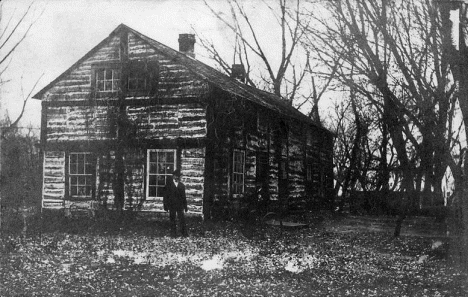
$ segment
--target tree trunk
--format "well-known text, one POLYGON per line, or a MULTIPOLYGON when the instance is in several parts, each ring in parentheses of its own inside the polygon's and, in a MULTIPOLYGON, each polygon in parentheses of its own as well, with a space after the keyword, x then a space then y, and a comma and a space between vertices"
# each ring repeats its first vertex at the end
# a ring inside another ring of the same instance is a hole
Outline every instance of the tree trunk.
POLYGON ((384 98, 384 124, 387 125, 389 133, 394 145, 402 174, 403 175, 402 186, 402 194, 400 199, 399 212, 396 223, 394 233, 395 237, 399 236, 401 232, 402 221, 406 218, 408 212, 409 202, 414 192, 413 179, 413 172, 406 150, 406 143, 403 137, 403 127, 399 117, 402 116, 399 112, 399 110, 393 100, 396 100, 393 95, 393 94, 386 83, 378 86, 384 98))

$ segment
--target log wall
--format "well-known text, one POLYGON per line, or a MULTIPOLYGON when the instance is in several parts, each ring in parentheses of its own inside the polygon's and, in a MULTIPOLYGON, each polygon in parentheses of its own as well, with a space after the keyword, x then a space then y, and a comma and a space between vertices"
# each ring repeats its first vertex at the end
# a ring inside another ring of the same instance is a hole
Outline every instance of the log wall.
POLYGON ((214 180, 215 185, 213 191, 214 201, 216 206, 229 205, 234 208, 240 203, 255 205, 256 193, 262 182, 257 177, 258 153, 268 153, 268 193, 271 207, 282 205, 295 209, 320 208, 319 203, 328 199, 327 195, 332 187, 332 167, 330 135, 321 132, 319 128, 308 126, 297 121, 278 118, 262 107, 237 99, 236 104, 225 103, 217 103, 215 114, 228 115, 219 117, 214 121, 212 128, 217 138, 213 147, 214 169, 214 180), (244 194, 240 196, 232 195, 231 190, 232 154, 234 149, 242 149, 246 152, 244 181, 245 183, 244 194), (286 196, 280 196, 279 171, 279 163, 282 159, 287 162, 287 188, 284 192, 286 196), (313 162, 312 186, 307 187, 306 174, 306 167, 309 162, 313 162), (310 130, 313 139, 306 143, 306 135, 310 130), (240 107, 232 110, 235 105, 240 107))
MULTIPOLYGON (((178 63, 175 59, 166 57, 160 53, 157 49, 153 47, 145 41, 131 33, 130 32, 128 37, 129 57, 130 60, 149 60, 158 61, 159 69, 157 93, 157 98, 198 97, 208 92, 208 84, 205 82, 199 79, 184 66, 178 63)), ((147 97, 143 96, 134 96, 131 98, 136 98, 143 99, 147 97)))
POLYGON ((162 201, 146 201, 146 149, 165 147, 179 150, 182 170, 187 171, 186 182, 191 212, 201 212, 204 178, 204 150, 200 144, 200 148, 180 147, 180 140, 199 140, 199 144, 206 136, 206 107, 198 100, 191 100, 202 97, 208 90, 208 84, 198 78, 175 59, 164 55, 153 45, 129 32, 127 41, 122 44, 119 33, 103 42, 84 57, 81 61, 65 72, 43 96, 45 132, 44 147, 50 150, 61 148, 56 151, 46 151, 44 155, 44 168, 43 195, 44 207, 96 207, 85 201, 66 201, 67 193, 66 184, 66 154, 76 149, 80 151, 91 151, 96 158, 96 183, 95 200, 107 208, 114 209, 113 179, 115 175, 115 160, 116 122, 121 115, 118 108, 121 104, 119 92, 100 94, 98 99, 93 89, 93 75, 96 65, 110 65, 119 69, 123 60, 121 46, 126 43, 129 63, 137 61, 149 62, 157 66, 157 74, 151 83, 157 86, 156 93, 140 92, 127 93, 123 105, 124 105, 127 127, 133 140, 127 139, 128 144, 134 146, 125 149, 125 207, 162 211, 162 201), (134 143, 144 143, 143 147, 138 148, 134 143), (180 100, 172 103, 172 99, 180 100), (94 141, 92 146, 89 141, 94 141))
POLYGON ((49 106, 47 109, 47 117, 46 121, 47 125, 46 132, 47 141, 51 142, 68 141, 108 140, 109 139, 113 139, 109 133, 109 112, 115 112, 116 108, 111 106, 49 106))
POLYGON ((51 151, 49 152, 44 152, 43 167, 43 194, 42 207, 49 208, 62 208, 64 203, 65 195, 65 153, 58 151, 51 151))
POLYGON ((92 74, 92 65, 96 63, 104 62, 119 62, 120 58, 119 49, 119 44, 120 40, 118 36, 115 36, 108 41, 102 44, 88 57, 83 61, 74 67, 47 91, 44 95, 42 100, 46 102, 64 102, 68 103, 86 101, 92 98, 91 80, 92 74))
POLYGON ((131 106, 127 107, 127 113, 130 120, 135 123, 137 130, 137 137, 143 139, 175 139, 180 137, 185 138, 201 138, 206 137, 206 109, 201 103, 186 103, 184 104, 164 104, 153 106, 131 106))

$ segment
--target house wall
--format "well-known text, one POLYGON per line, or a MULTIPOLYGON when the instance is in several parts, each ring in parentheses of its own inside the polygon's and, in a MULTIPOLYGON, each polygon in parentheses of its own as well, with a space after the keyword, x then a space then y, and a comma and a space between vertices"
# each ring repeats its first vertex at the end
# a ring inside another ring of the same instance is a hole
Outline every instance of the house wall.
POLYGON ((257 190, 262 187, 262 182, 257 177, 258 156, 260 152, 268 154, 268 192, 271 209, 285 206, 290 209, 315 209, 327 207, 332 185, 332 139, 330 134, 322 129, 304 124, 298 121, 282 117, 275 113, 262 107, 238 98, 233 98, 219 91, 212 102, 215 114, 211 128, 215 139, 212 145, 213 153, 213 172, 215 186, 213 190, 214 207, 215 211, 223 210, 236 213, 244 205, 251 207, 256 204, 257 190), (235 149, 245 150, 245 188, 244 195, 235 195, 231 194, 232 172, 232 154, 235 149), (282 159, 287 161, 287 185, 283 195, 280 189, 280 173, 279 164, 282 159), (313 178, 309 183, 314 186, 308 186, 306 167, 308 163, 313 163, 313 178), (308 132, 313 139, 307 143, 307 136, 308 132))
POLYGON ((164 139, 166 140, 180 138, 204 138, 206 135, 206 110, 203 104, 199 103, 182 103, 178 104, 162 104, 150 106, 128 106, 127 109, 128 118, 135 124, 137 131, 137 137, 140 139, 164 139))
MULTIPOLYGON (((164 211, 161 198, 146 198, 145 180, 146 172, 146 150, 134 149, 126 152, 125 163, 126 170, 125 179, 125 188, 126 208, 132 208, 144 211, 164 211)), ((185 184, 186 188, 187 200, 189 212, 195 214, 201 214, 202 210, 204 183, 204 166, 205 150, 202 148, 186 148, 180 150, 180 168, 183 175, 181 181, 185 184)), ((111 152, 106 155, 100 157, 97 184, 98 189, 96 198, 101 204, 105 204, 108 209, 114 209, 113 182, 114 171, 115 169, 112 161, 115 152, 111 152)))
POLYGON ((110 111, 115 110, 115 107, 105 106, 47 106, 46 122, 47 126, 46 135, 48 143, 64 141, 78 141, 101 140, 107 140, 116 138, 109 134, 109 119, 108 115, 110 111))
POLYGON ((305 152, 306 148, 304 138, 305 132, 304 126, 296 122, 290 122, 290 127, 288 135, 288 181, 289 205, 294 208, 299 209, 303 209, 306 204, 307 196, 305 190, 305 152))
POLYGON ((75 67, 45 93, 42 99, 43 102, 62 102, 68 104, 75 103, 80 104, 91 99, 92 98, 91 79, 92 65, 101 62, 118 62, 120 58, 119 49, 120 40, 118 36, 115 36, 108 41, 97 46, 98 48, 95 52, 75 67))
POLYGON ((80 62, 63 75, 43 96, 43 128, 42 141, 44 156, 43 206, 49 208, 96 207, 89 201, 70 201, 68 197, 67 180, 67 156, 71 151, 91 152, 96 160, 95 191, 94 200, 110 209, 114 208, 115 151, 119 147, 116 122, 122 118, 121 108, 124 107, 126 134, 124 141, 125 187, 125 208, 139 208, 143 210, 162 211, 162 200, 146 200, 146 161, 148 149, 175 149, 178 153, 178 164, 184 176, 182 180, 186 185, 190 212, 201 213, 204 185, 204 141, 206 137, 206 108, 203 102, 203 97, 208 91, 208 85, 173 59, 166 57, 133 33, 128 33, 128 61, 140 61, 155 62, 157 66, 157 92, 152 94, 137 92, 127 94, 123 104, 118 93, 95 97, 92 80, 95 65, 117 65, 123 57, 120 36, 125 36, 117 34, 99 45, 80 62))
MULTIPOLYGON (((196 78, 187 68, 180 64, 172 58, 168 58, 162 55, 145 41, 132 33, 129 33, 128 37, 129 59, 131 60, 151 60, 158 61, 159 71, 159 78, 157 92, 157 98, 164 98, 197 97, 206 94, 208 87, 206 83, 196 78)), ((128 97, 131 98, 144 99, 148 96, 137 96, 128 97)))
POLYGON ((48 208, 59 208, 63 207, 63 201, 65 197, 65 153, 61 151, 48 151, 44 153, 43 164, 43 199, 42 206, 48 208))
POLYGON ((182 170, 182 180, 186 185, 190 212, 201 213, 207 199, 239 208, 257 198, 256 191, 260 186, 257 174, 259 153, 267 154, 268 170, 266 184, 268 195, 272 205, 287 202, 288 206, 301 207, 305 204, 320 206, 332 186, 331 135, 316 127, 309 127, 249 101, 240 99, 218 90, 180 64, 176 55, 167 58, 153 41, 149 41, 130 32, 128 36, 120 32, 98 46, 62 76, 43 96, 43 126, 41 138, 44 154, 43 207, 94 207, 93 200, 109 208, 114 208, 114 180, 117 172, 116 165, 122 154, 125 174, 125 207, 147 210, 163 211, 161 198, 146 199, 147 149, 177 149, 177 167, 182 170), (151 83, 157 86, 154 92, 120 92, 95 96, 93 88, 93 71, 96 64, 126 65, 135 61, 146 62, 157 68, 157 75, 151 83), (71 201, 68 196, 67 181, 67 155, 77 151, 94 153, 96 165, 94 196, 92 201, 71 201), (245 150, 245 190, 243 195, 232 195, 232 154, 234 149, 245 150), (280 195, 279 162, 283 159, 287 160, 287 185, 284 196, 280 195), (307 162, 314 162, 313 182, 305 182, 306 166, 307 162), (304 135, 309 129, 313 130, 313 141, 306 140, 304 135), (283 132, 285 123, 288 133, 283 132))

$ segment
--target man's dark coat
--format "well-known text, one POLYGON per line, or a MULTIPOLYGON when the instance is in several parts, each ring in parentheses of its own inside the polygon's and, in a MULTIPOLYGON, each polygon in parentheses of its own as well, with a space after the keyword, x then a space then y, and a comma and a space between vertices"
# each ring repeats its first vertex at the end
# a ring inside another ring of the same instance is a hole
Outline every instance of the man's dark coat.
POLYGON ((187 210, 187 203, 185 191, 185 185, 179 181, 177 188, 173 181, 174 180, 169 179, 164 189, 164 193, 163 200, 164 210, 187 210))

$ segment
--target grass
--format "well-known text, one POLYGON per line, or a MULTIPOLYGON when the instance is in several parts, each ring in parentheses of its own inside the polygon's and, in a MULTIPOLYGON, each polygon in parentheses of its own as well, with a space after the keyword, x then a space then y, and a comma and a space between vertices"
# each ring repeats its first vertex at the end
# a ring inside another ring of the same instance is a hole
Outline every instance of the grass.
POLYGON ((94 221, 84 218, 73 220, 50 219, 40 228, 40 221, 32 219, 26 236, 12 232, 3 232, 0 263, 0 296, 7 296, 468 296, 467 276, 456 269, 450 259, 448 242, 441 237, 419 236, 414 234, 395 239, 391 237, 392 230, 368 231, 362 228, 355 228, 357 223, 354 216, 351 227, 349 219, 326 217, 322 220, 316 217, 304 218, 311 223, 310 228, 282 231, 277 227, 264 227, 262 231, 249 224, 224 221, 203 223, 197 218, 188 218, 190 238, 170 238, 167 217, 130 219, 118 224, 113 219, 94 221))

